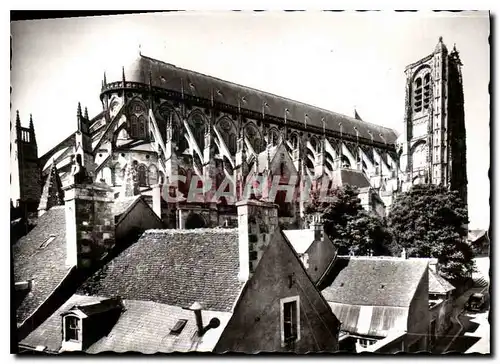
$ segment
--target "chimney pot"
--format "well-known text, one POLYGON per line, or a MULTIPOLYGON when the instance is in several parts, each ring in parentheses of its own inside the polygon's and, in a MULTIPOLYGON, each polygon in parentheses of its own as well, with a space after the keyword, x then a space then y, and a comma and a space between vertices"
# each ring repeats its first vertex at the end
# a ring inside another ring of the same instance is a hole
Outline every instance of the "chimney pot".
POLYGON ((204 332, 202 317, 202 312, 201 314, 202 307, 200 303, 196 302, 194 302, 190 308, 190 310, 194 311, 196 321, 197 329, 198 336, 202 336, 204 332))

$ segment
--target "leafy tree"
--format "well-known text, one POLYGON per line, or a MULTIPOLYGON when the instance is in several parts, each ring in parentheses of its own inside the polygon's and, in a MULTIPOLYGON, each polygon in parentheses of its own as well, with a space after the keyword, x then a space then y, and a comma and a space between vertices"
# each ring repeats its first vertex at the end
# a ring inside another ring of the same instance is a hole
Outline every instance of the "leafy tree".
POLYGON ((385 255, 389 253, 388 247, 391 237, 382 220, 377 216, 364 210, 358 195, 358 190, 348 185, 329 190, 325 197, 321 196, 320 191, 315 191, 311 193, 310 199, 306 206, 305 211, 307 215, 320 214, 322 217, 325 233, 337 247, 339 254, 344 255, 352 253, 356 255, 385 255))
POLYGON ((473 251, 466 241, 467 232, 466 225, 468 223, 466 206, 456 191, 450 191, 443 186, 429 185, 413 185, 410 190, 399 195, 392 205, 388 217, 388 224, 393 234, 396 244, 400 250, 405 248, 409 256, 430 257, 438 259, 438 264, 441 275, 449 280, 454 281, 466 278, 473 270, 473 251))

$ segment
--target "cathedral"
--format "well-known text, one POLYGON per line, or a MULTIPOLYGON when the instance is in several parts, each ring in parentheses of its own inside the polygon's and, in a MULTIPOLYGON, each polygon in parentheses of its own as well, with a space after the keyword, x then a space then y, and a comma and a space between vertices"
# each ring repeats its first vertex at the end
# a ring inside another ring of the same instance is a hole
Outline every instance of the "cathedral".
POLYGON ((349 184, 357 187, 364 207, 382 216, 387 212, 396 194, 417 183, 441 184, 458 191, 467 202, 466 151, 461 62, 455 46, 450 53, 441 38, 429 55, 406 67, 406 101, 403 133, 362 120, 357 113, 351 117, 182 68, 141 54, 130 65, 104 73, 100 93, 102 111, 90 118, 86 108, 77 107, 75 131, 42 156, 38 156, 35 128, 36 122, 30 115, 29 127, 23 127, 17 112, 11 147, 11 182, 13 189, 11 207, 26 217, 36 218, 52 205, 63 203, 62 187, 70 183, 75 165, 82 167, 92 181, 105 183, 114 189, 116 199, 142 194, 168 228, 185 228, 234 226, 237 221, 235 202, 242 198, 243 187, 254 180, 269 181, 278 175, 278 185, 294 185, 294 199, 286 198, 287 189, 281 189, 273 196, 256 196, 274 201, 279 207, 279 222, 283 228, 301 227, 304 222, 304 194, 296 193, 310 186, 317 188, 326 181, 329 187, 349 184), (213 200, 214 190, 229 192, 217 200, 213 200), (187 198, 193 189, 199 191, 197 199, 187 198))

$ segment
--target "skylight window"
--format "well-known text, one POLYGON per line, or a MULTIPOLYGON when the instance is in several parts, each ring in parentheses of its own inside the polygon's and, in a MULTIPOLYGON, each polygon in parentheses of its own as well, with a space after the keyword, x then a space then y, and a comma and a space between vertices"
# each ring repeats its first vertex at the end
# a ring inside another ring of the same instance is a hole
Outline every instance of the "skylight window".
POLYGON ((39 248, 41 249, 45 249, 56 237, 55 235, 52 235, 44 241, 40 246, 39 248))
POLYGON ((170 334, 175 335, 177 335, 181 333, 187 322, 187 320, 185 319, 181 319, 179 320, 178 320, 174 327, 171 329, 170 334))

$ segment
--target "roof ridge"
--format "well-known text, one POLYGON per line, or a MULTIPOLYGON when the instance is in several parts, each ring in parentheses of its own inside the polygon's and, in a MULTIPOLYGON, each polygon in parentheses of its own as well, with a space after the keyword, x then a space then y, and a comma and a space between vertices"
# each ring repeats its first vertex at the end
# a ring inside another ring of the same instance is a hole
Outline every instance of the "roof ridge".
POLYGON ((195 229, 149 229, 144 231, 144 234, 174 234, 174 233, 178 234, 195 233, 207 232, 228 233, 233 233, 238 231, 238 228, 197 228, 195 229))
POLYGON ((367 124, 376 127, 388 130, 396 133, 395 129, 362 120, 361 121, 352 117, 330 110, 314 105, 279 95, 252 87, 243 85, 235 82, 226 80, 210 75, 204 74, 204 73, 181 67, 179 67, 173 64, 147 56, 141 54, 140 57, 154 61, 162 63, 168 66, 176 68, 181 70, 190 72, 213 79, 223 82, 231 84, 242 88, 246 88, 253 91, 266 94, 270 96, 276 97, 290 102, 295 103, 314 108, 327 113, 331 113, 339 116, 348 118, 350 122, 353 121, 359 124, 367 124))

